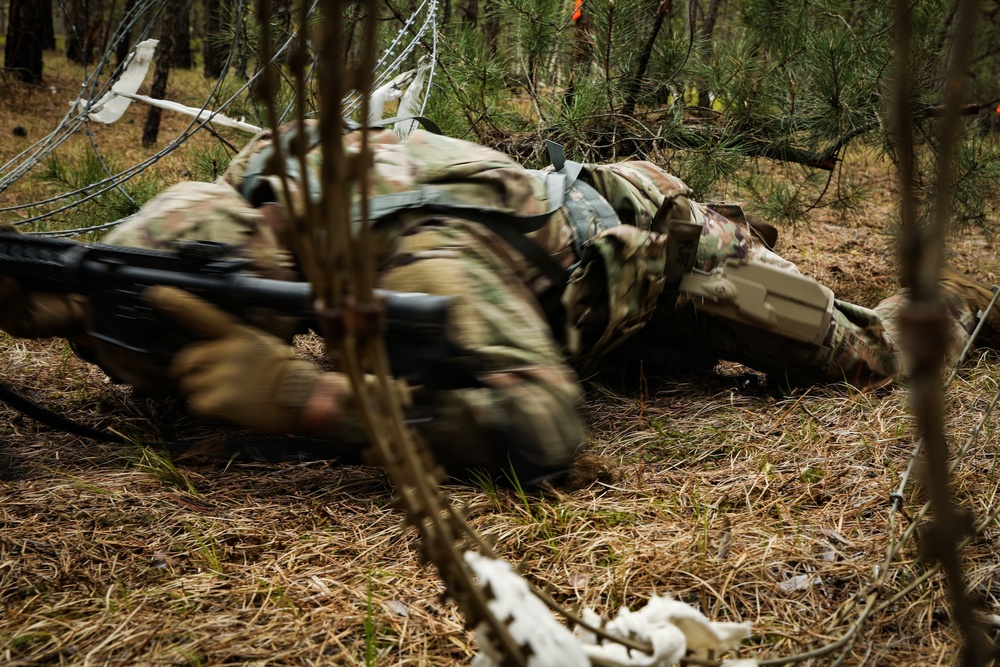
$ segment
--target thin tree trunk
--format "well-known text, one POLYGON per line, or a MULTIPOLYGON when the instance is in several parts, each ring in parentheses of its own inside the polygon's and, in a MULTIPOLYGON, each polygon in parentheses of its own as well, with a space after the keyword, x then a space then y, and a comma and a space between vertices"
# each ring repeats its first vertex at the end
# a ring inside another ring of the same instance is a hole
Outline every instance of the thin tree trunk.
MULTIPOLYGON (((712 49, 712 41, 714 30, 723 0, 710 0, 709 8, 705 16, 701 30, 699 32, 700 45, 699 47, 704 55, 710 54, 712 49)), ((707 108, 711 107, 710 91, 703 86, 699 86, 699 106, 707 108)))
POLYGON ((479 4, 478 0, 466 0, 463 4, 459 5, 457 14, 464 25, 474 27, 478 25, 479 17, 479 4))
POLYGON ((44 14, 41 4, 35 0, 11 0, 9 19, 4 56, 4 67, 14 72, 22 82, 39 84, 42 79, 42 26, 44 14))
POLYGON ((66 22, 67 26, 67 40, 66 55, 69 60, 77 63, 86 65, 92 63, 95 44, 95 26, 94 15, 101 16, 101 0, 70 0, 67 6, 66 22))
MULTIPOLYGON (((284 42, 287 37, 291 35, 292 27, 292 23, 293 9, 291 0, 272 0, 272 25, 279 43, 284 42)), ((288 51, 276 57, 275 62, 282 65, 287 63, 288 51)))
POLYGON ((219 78, 222 73, 228 51, 224 46, 224 40, 222 34, 225 18, 225 6, 221 0, 203 0, 204 16, 205 20, 204 35, 202 42, 203 68, 203 73, 206 78, 219 78))
POLYGON ((363 36, 361 28, 364 22, 364 8, 358 5, 348 5, 344 11, 346 12, 345 21, 349 26, 345 39, 344 51, 346 61, 350 64, 357 64, 360 60, 360 54, 363 48, 362 40, 363 36))
MULTIPOLYGON (((131 48, 131 29, 127 29, 121 36, 115 47, 117 65, 121 65, 127 57, 131 48)), ((130 14, 138 0, 125 0, 122 11, 122 23, 132 18, 130 14)))
POLYGON ((715 27, 723 0, 711 0, 706 14, 700 34, 703 43, 711 43, 715 27))
POLYGON ((177 4, 178 12, 174 21, 173 49, 171 61, 172 67, 187 69, 193 68, 193 60, 190 42, 190 22, 191 0, 179 0, 177 4))
POLYGON ((501 31, 501 27, 498 12, 487 10, 483 19, 482 28, 485 40, 487 54, 491 56, 495 55, 500 46, 499 40, 501 31))
POLYGON ((652 53, 653 47, 665 21, 671 10, 672 0, 662 0, 657 11, 652 28, 643 49, 640 53, 637 62, 635 74, 631 79, 621 113, 625 116, 633 115, 637 102, 642 81, 645 75, 652 53))
POLYGON ((40 32, 40 41, 43 50, 54 50, 56 47, 53 14, 52 0, 37 0, 42 14, 42 18, 39 26, 40 32))
MULTIPOLYGON (((151 97, 160 99, 164 98, 167 88, 170 67, 173 51, 173 41, 176 31, 175 20, 178 14, 179 4, 185 0, 168 0, 165 10, 161 15, 160 36, 157 59, 150 91, 151 97)), ((142 136, 142 146, 149 148, 157 143, 162 109, 151 106, 147 113, 142 136)))

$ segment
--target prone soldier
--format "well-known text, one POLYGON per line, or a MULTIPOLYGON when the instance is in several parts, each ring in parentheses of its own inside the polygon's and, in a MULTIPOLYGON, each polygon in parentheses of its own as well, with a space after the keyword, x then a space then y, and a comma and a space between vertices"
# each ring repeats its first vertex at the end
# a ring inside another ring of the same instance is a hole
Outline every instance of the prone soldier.
MULTIPOLYGON (((749 218, 737 207, 695 203, 683 182, 651 163, 637 160, 608 165, 572 163, 552 148, 553 166, 541 171, 525 169, 505 155, 479 145, 418 130, 402 142, 390 131, 372 131, 371 223, 381 242, 376 264, 381 289, 453 296, 446 334, 475 360, 475 385, 434 391, 431 418, 419 427, 441 463, 453 473, 473 468, 496 473, 511 467, 521 480, 538 480, 565 470, 584 437, 578 409, 580 375, 635 375, 640 362, 645 373, 709 366, 722 357, 799 381, 848 381, 858 386, 882 385, 903 375, 897 315, 907 295, 903 291, 870 309, 844 302, 771 250, 773 228, 749 218)), ((149 368, 124 352, 87 338, 88 303, 85 297, 33 291, 7 277, 0 279, 0 329, 22 337, 63 336, 115 378, 143 390, 179 393, 195 414, 267 433, 316 433, 352 440, 358 433, 344 407, 350 390, 342 374, 323 371, 297 357, 283 334, 290 330, 280 318, 265 317, 250 325, 183 291, 161 287, 148 290, 152 305, 199 336, 176 355, 168 369, 149 368)), ((181 239, 211 240, 229 245, 266 278, 295 279, 295 261, 286 244, 283 211, 300 210, 319 180, 321 153, 316 147, 307 156, 308 177, 292 179, 288 195, 271 169, 274 140, 267 131, 248 143, 216 183, 183 182, 169 188, 109 234, 106 243, 166 249, 181 239)), ((942 292, 953 323, 948 356, 955 358, 993 294, 972 279, 950 272, 941 279, 942 292)), ((986 343, 1000 342, 1000 317, 991 315, 984 332, 986 343)), ((357 130, 343 137, 349 151, 358 149, 357 130)))

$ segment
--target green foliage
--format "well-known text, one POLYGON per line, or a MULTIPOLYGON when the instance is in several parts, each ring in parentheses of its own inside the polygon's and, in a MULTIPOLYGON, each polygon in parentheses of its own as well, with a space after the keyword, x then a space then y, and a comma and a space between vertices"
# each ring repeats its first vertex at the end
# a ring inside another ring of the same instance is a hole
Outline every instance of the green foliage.
MULTIPOLYGON (((163 185, 160 179, 146 173, 141 173, 114 186, 104 182, 112 174, 120 173, 123 168, 115 159, 89 151, 79 158, 67 158, 52 154, 37 171, 35 177, 38 181, 54 186, 54 190, 60 192, 75 192, 75 200, 88 199, 71 209, 67 215, 72 216, 71 225, 76 228, 99 225, 117 220, 138 212, 142 205, 158 193, 163 185)), ((52 224, 57 227, 64 218, 57 216, 52 218, 52 224)))
POLYGON ((542 83, 550 83, 545 80, 552 67, 552 63, 562 30, 560 25, 565 23, 564 17, 565 5, 561 0, 500 0, 497 4, 497 10, 505 19, 507 26, 508 48, 512 63, 526 79, 526 84, 529 90, 534 90, 542 83))
MULTIPOLYGON (((855 207, 864 195, 852 173, 838 166, 846 151, 873 149, 891 160, 897 157, 888 132, 894 67, 893 44, 896 21, 891 5, 850 0, 722 0, 722 10, 709 38, 704 35, 708 2, 701 2, 691 31, 688 2, 651 0, 586 1, 581 22, 570 21, 571 3, 565 0, 499 0, 495 3, 451 3, 441 22, 436 75, 425 113, 449 135, 473 140, 504 150, 532 168, 546 165, 544 139, 560 141, 571 158, 582 161, 606 161, 635 157, 652 159, 683 177, 699 198, 712 198, 736 191, 747 195, 755 212, 789 224, 801 223, 811 208, 830 206, 842 211, 855 207), (802 166, 794 171, 766 168, 776 162, 802 166)), ((943 78, 955 24, 950 1, 928 0, 912 4, 912 112, 919 144, 916 183, 925 203, 932 201, 936 163, 935 140, 941 120, 927 109, 943 101, 943 78)), ((980 135, 971 122, 960 151, 955 192, 955 227, 960 230, 972 225, 992 232, 997 222, 991 184, 997 178, 997 142, 980 135)), ((984 102, 1000 94, 995 77, 1000 57, 994 46, 1000 38, 1000 23, 981 20, 969 72, 967 102, 984 102)), ((228 78, 215 107, 261 68, 261 37, 252 16, 244 16, 224 37, 239 44, 230 65, 237 75, 228 78)), ((379 28, 379 49, 390 53, 395 38, 415 6, 390 0, 379 28)), ((221 147, 197 155, 191 169, 197 179, 212 180, 228 160, 221 147)), ((267 120, 253 94, 239 96, 227 112, 265 127, 267 120)), ((285 109, 293 96, 289 63, 280 63, 278 109, 285 109)), ((272 20, 273 42, 278 46, 294 29, 299 13, 272 20)), ((357 49, 356 20, 348 19, 343 47, 349 56, 357 49)), ((397 72, 416 65, 417 52, 393 69, 397 72)), ((309 110, 316 109, 315 91, 307 92, 309 110)), ((997 0, 989 0, 983 12, 996 11, 997 0)))
POLYGON ((365 630, 365 652, 364 659, 365 667, 377 667, 379 663, 378 656, 377 634, 378 626, 376 615, 376 609, 373 599, 373 585, 370 578, 367 587, 366 607, 364 628, 365 630))
POLYGON ((190 171, 192 180, 210 182, 216 180, 224 173, 232 158, 231 151, 225 146, 220 143, 214 143, 203 149, 197 149, 192 152, 192 159, 190 171))
MULTIPOLYGON (((690 184, 698 197, 747 186, 734 178, 744 167, 771 161, 803 164, 792 183, 767 183, 772 172, 759 169, 749 190, 759 211, 796 224, 813 207, 851 208, 862 194, 848 172, 835 167, 851 146, 874 148, 893 160, 887 115, 891 105, 895 16, 890 5, 842 0, 728 0, 709 40, 702 39, 707 2, 695 17, 695 35, 690 34, 686 3, 643 0, 585 3, 583 22, 569 21, 569 3, 546 0, 502 0, 475 21, 446 26, 440 61, 448 79, 432 96, 433 114, 444 120, 450 133, 489 143, 536 167, 544 162, 543 139, 559 140, 571 157, 585 162, 635 156, 664 162, 690 184)), ((920 159, 917 178, 922 187, 932 182, 937 163, 933 140, 941 121, 926 109, 942 102, 942 84, 954 28, 951 2, 930 0, 912 5, 912 116, 917 123, 920 159)), ((985 185, 995 178, 995 147, 967 132, 956 186, 955 225, 989 228, 997 222, 985 185)), ((1000 27, 983 20, 973 48, 967 102, 984 102, 1000 94, 995 75, 1000 59, 993 46, 1000 37, 1000 27)))
POLYGON ((183 471, 177 468, 169 454, 146 447, 136 441, 134 449, 130 449, 128 454, 136 468, 145 472, 158 479, 168 486, 190 494, 197 498, 199 494, 196 487, 183 471))
POLYGON ((740 151, 724 140, 720 140, 704 145, 697 151, 674 151, 672 160, 663 166, 677 175, 690 187, 696 200, 709 200, 715 198, 719 185, 743 166, 745 162, 745 158, 740 151))
POLYGON ((491 50, 487 45, 482 31, 467 27, 458 27, 449 36, 450 57, 440 76, 447 84, 433 90, 428 101, 427 114, 437 122, 445 134, 458 137, 467 136, 474 127, 479 127, 481 133, 493 133, 498 136, 512 128, 526 129, 530 124, 518 114, 511 102, 511 91, 507 84, 511 76, 510 65, 502 52, 491 50))
POLYGON ((969 226, 979 227, 991 234, 996 234, 998 222, 996 214, 1000 200, 997 184, 1000 180, 1000 143, 996 140, 974 135, 960 145, 955 167, 955 205, 952 212, 952 223, 957 230, 969 226))

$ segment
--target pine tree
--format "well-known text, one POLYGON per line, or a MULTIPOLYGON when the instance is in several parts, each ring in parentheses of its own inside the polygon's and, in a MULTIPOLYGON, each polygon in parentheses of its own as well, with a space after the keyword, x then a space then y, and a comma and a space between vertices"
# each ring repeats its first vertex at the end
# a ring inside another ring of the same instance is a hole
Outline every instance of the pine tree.
MULTIPOLYGON (((444 43, 441 64, 449 85, 431 98, 436 109, 461 109, 461 113, 445 113, 451 134, 469 133, 536 165, 544 163, 544 139, 560 140, 575 159, 592 160, 650 157, 678 172, 701 197, 712 197, 738 171, 753 174, 741 189, 771 216, 797 222, 821 196, 831 202, 836 191, 844 204, 856 194, 840 166, 847 150, 867 148, 895 156, 886 121, 893 73, 893 15, 888 5, 849 0, 583 0, 581 17, 573 21, 573 4, 551 0, 499 0, 488 7, 487 15, 502 26, 494 48, 487 49, 480 31, 457 24, 446 26, 452 37, 444 43), (740 169, 766 160, 801 168, 800 186, 792 188, 740 169)), ((989 207, 1000 165, 997 140, 979 129, 994 123, 1000 88, 994 72, 1000 71, 998 0, 984 4, 966 91, 967 130, 960 159, 955 223, 989 227, 997 222, 989 207)), ((954 30, 953 4, 944 0, 923 0, 913 5, 914 48, 912 112, 921 140, 916 185, 926 200, 933 196, 934 130, 940 121, 943 74, 954 30)))
POLYGON ((203 73, 206 78, 217 78, 222 74, 228 51, 223 29, 229 6, 229 0, 203 0, 204 34, 202 44, 203 66, 203 73))
MULTIPOLYGON (((5 46, 4 67, 12 71, 19 80, 28 83, 39 83, 42 79, 43 64, 42 57, 45 14, 41 3, 36 0, 12 0, 5 46)), ((49 23, 51 27, 51 13, 49 23)))
POLYGON ((98 42, 99 29, 103 13, 103 0, 69 0, 64 7, 66 14, 67 33, 66 52, 67 58, 74 62, 86 65, 92 64, 95 50, 103 47, 98 42))
POLYGON ((175 6, 178 13, 173 22, 174 34, 172 38, 173 47, 171 62, 172 67, 184 69, 192 69, 194 65, 191 43, 191 27, 190 23, 192 4, 192 0, 180 0, 175 6))
MULTIPOLYGON (((181 5, 187 0, 166 0, 165 12, 161 13, 159 39, 156 60, 149 96, 161 99, 165 97, 169 78, 170 67, 172 62, 177 19, 181 5)), ((157 142, 162 111, 159 107, 150 106, 145 119, 141 141, 144 147, 153 147, 157 142)))

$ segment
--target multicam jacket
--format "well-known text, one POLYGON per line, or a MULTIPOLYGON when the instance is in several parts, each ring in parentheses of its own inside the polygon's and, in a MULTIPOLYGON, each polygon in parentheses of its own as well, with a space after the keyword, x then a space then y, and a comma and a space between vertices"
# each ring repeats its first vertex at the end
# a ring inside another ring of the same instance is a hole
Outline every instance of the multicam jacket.
MULTIPOLYGON (((580 396, 578 372, 638 377, 637 362, 647 375, 664 369, 730 358, 772 371, 775 364, 755 358, 753 347, 721 321, 701 312, 665 278, 666 219, 682 217, 702 226, 694 267, 707 271, 729 258, 765 263, 796 274, 799 269, 767 248, 736 207, 718 208, 691 201, 686 185, 650 162, 632 161, 609 165, 585 164, 578 179, 591 188, 569 188, 563 201, 552 201, 546 173, 525 169, 503 154, 476 144, 419 131, 403 142, 388 130, 369 135, 374 162, 370 179, 373 199, 423 189, 443 194, 449 202, 524 219, 554 210, 528 238, 569 275, 564 287, 495 229, 462 216, 460 206, 453 213, 403 207, 373 222, 385 241, 377 265, 382 288, 455 296, 447 335, 478 358, 480 387, 442 392, 437 396, 436 417, 423 431, 441 461, 450 467, 514 468, 521 476, 536 476, 566 466, 584 437, 576 405, 580 396)), ((273 138, 265 131, 243 148, 217 183, 183 183, 173 186, 107 237, 109 243, 163 248, 179 237, 219 240, 241 248, 265 275, 286 276, 293 264, 256 206, 270 201, 300 211, 307 192, 314 196, 322 156, 317 148, 308 153, 306 179, 291 165, 288 193, 269 168, 273 138)), ((850 380, 861 385, 891 379, 901 372, 893 316, 900 301, 897 297, 873 310, 838 302, 823 346, 798 346, 787 355, 785 370, 810 379, 850 380)), ((956 329, 967 332, 973 318, 967 307, 954 303, 956 329)), ((358 133, 344 137, 349 149, 357 147, 358 133)))

